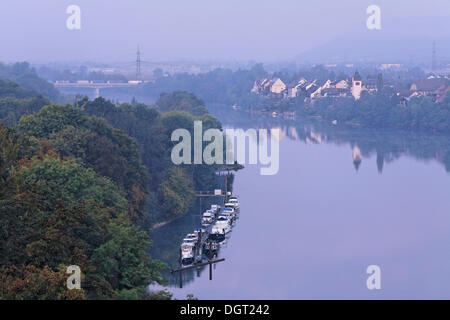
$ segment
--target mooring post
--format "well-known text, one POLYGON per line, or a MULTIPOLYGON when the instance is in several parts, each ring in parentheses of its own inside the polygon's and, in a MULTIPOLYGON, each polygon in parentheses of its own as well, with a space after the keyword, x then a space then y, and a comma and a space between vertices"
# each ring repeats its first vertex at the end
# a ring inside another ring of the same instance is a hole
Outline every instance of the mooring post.
MULTIPOLYGON (((209 261, 213 260, 212 259, 212 242, 210 242, 209 251, 209 261)), ((209 267, 209 279, 212 280, 212 265, 210 262, 209 267)))
POLYGON ((212 242, 210 242, 209 248, 210 246, 209 250, 210 248, 209 253, 209 260, 212 260, 212 242))
POLYGON ((212 264, 210 261, 209 266, 209 280, 212 280, 212 264))
POLYGON ((182 269, 181 271, 182 265, 182 250, 180 247, 180 267, 179 276, 180 288, 183 288, 182 281, 182 269))

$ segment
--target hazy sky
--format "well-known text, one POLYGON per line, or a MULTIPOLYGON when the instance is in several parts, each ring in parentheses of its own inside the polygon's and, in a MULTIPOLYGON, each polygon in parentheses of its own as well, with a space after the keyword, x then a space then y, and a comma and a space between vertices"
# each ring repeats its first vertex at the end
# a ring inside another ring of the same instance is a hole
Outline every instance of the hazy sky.
MULTIPOLYGON (((61 61, 129 61, 135 58, 136 46, 140 44, 144 60, 202 59, 277 60, 289 59, 304 51, 342 36, 366 31, 366 8, 373 3, 381 7, 382 21, 406 21, 414 26, 414 17, 450 16, 450 0, 323 0, 319 1, 287 0, 190 0, 20 0, 0 0, 0 32, 1 38, 0 61, 28 60, 34 62, 61 61), (67 7, 73 4, 81 7, 81 30, 67 30, 66 21, 69 16, 66 12, 67 7)), ((449 30, 436 30, 436 36, 448 34, 449 30)))

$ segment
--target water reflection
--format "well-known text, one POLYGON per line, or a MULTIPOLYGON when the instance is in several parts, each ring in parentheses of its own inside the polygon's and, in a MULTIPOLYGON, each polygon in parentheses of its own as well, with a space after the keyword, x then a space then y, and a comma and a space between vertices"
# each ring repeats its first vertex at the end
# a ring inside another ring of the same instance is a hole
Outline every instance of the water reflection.
MULTIPOLYGON (((232 233, 232 229, 236 224, 239 217, 239 209, 225 208, 231 204, 224 204, 224 196, 199 196, 195 205, 188 213, 179 218, 153 230, 151 234, 153 241, 153 248, 151 253, 154 258, 159 259, 167 263, 171 270, 188 267, 194 264, 199 264, 210 261, 214 261, 220 258, 221 248, 226 248, 229 239, 232 233), (204 245, 194 244, 199 247, 198 250, 194 248, 195 253, 192 261, 186 262, 185 259, 181 260, 180 253, 180 246, 186 239, 186 235, 191 235, 193 231, 200 229, 207 230, 202 234, 205 238, 204 245), (220 219, 225 219, 225 215, 231 211, 234 213, 225 221, 230 223, 229 228, 229 232, 225 233, 223 238, 217 239, 213 237, 220 234, 214 234, 214 228, 220 219), (202 219, 206 211, 210 212, 214 212, 212 221, 207 224, 202 224, 202 219), (213 205, 219 205, 219 211, 211 211, 213 205)), ((167 269, 164 275, 168 282, 168 287, 176 287, 188 284, 193 281, 196 277, 200 277, 210 267, 206 265, 188 269, 176 273, 172 273, 167 269)), ((232 185, 234 178, 234 174, 229 173, 225 174, 217 174, 216 179, 216 189, 229 190, 230 194, 232 193, 232 185)), ((215 270, 217 263, 213 263, 213 270, 215 270)))
POLYGON ((384 166, 403 156, 408 156, 427 161, 434 160, 444 165, 445 171, 450 172, 450 136, 441 134, 435 134, 427 132, 407 131, 392 129, 374 129, 341 127, 311 119, 286 119, 260 115, 252 115, 247 113, 231 112, 224 111, 223 108, 215 108, 213 113, 221 120, 224 126, 247 129, 252 128, 279 128, 281 132, 281 139, 289 139, 295 141, 301 141, 307 144, 335 144, 340 146, 346 144, 350 146, 349 154, 354 164, 356 170, 358 170, 364 159, 376 155, 376 162, 379 173, 383 172, 384 166))
MULTIPOLYGON (((280 143, 280 172, 273 176, 260 176, 258 166, 247 166, 235 176, 234 192, 240 196, 242 214, 227 247, 222 247, 220 254, 228 259, 217 266, 213 281, 208 281, 208 270, 201 270, 198 278, 195 270, 185 276, 186 286, 181 290, 176 288, 177 279, 170 279, 172 286, 169 290, 178 298, 184 298, 190 293, 201 299, 375 299, 448 298, 450 294, 450 216, 449 179, 446 173, 450 168, 450 144, 448 136, 390 130, 349 129, 313 121, 245 116, 236 112, 217 113, 225 128, 280 128, 283 134, 280 143), (369 291, 366 287, 366 267, 373 264, 380 265, 382 272, 382 291, 369 291)), ((173 265, 177 263, 179 243, 186 233, 191 232, 198 224, 199 215, 212 203, 205 203, 204 207, 195 209, 188 215, 154 232, 155 249, 152 254, 173 265)))

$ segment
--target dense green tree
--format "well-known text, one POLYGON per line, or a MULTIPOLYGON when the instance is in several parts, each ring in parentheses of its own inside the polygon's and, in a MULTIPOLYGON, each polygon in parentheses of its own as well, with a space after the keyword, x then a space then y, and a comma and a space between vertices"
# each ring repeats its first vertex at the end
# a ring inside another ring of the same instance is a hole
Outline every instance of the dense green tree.
MULTIPOLYGON (((161 192, 161 185, 165 184, 170 175, 167 174, 174 165, 171 160, 171 151, 175 143, 171 141, 171 135, 174 130, 185 127, 193 137, 194 121, 198 120, 202 121, 203 129, 216 128, 221 129, 221 124, 217 119, 198 107, 203 106, 203 102, 192 95, 184 92, 176 92, 172 94, 165 94, 152 106, 123 104, 116 106, 103 98, 99 98, 93 101, 82 100, 76 105, 90 114, 107 119, 111 125, 124 131, 138 142, 143 164, 147 167, 150 177, 147 211, 144 219, 147 223, 163 220, 176 216, 167 209, 166 202, 170 202, 172 198, 165 199, 164 197, 173 196, 172 192, 161 192), (202 110, 201 116, 195 116, 189 111, 202 110), (156 110, 161 105, 167 112, 161 113, 156 110), (167 111, 169 110, 186 110, 184 111, 167 111)), ((204 190, 211 189, 214 181, 216 167, 208 165, 183 165, 183 170, 189 179, 188 184, 193 181, 191 193, 195 188, 204 190)), ((181 189, 180 194, 175 196, 183 200, 181 189)), ((185 211, 176 210, 178 216, 185 211)))
POLYGON ((110 178, 126 191, 129 202, 129 214, 134 219, 142 218, 142 211, 145 200, 146 188, 148 177, 146 170, 140 163, 140 156, 137 143, 121 131, 112 127, 103 119, 88 116, 83 110, 70 106, 50 105, 41 109, 38 113, 22 117, 17 129, 24 134, 31 135, 43 139, 48 139, 55 144, 56 148, 63 156, 79 158, 83 164, 95 170, 100 174, 110 178))
POLYGON ((164 112, 173 111, 184 111, 189 113, 195 116, 202 116, 208 112, 203 101, 199 99, 194 95, 190 93, 183 91, 176 91, 170 94, 165 93, 161 94, 159 99, 156 104, 159 110, 164 112))
POLYGON ((145 287, 149 279, 162 283, 163 279, 159 271, 166 267, 162 262, 151 260, 147 250, 151 244, 146 233, 136 227, 129 225, 126 220, 124 222, 120 218, 111 222, 109 229, 109 236, 107 241, 94 251, 92 259, 96 264, 99 275, 108 280, 116 290, 116 293, 123 295, 127 291, 139 289, 141 297, 144 293, 145 287))
POLYGON ((167 171, 165 179, 158 188, 158 195, 161 205, 162 213, 167 220, 178 216, 186 212, 191 207, 195 200, 195 194, 193 186, 193 182, 189 175, 181 168, 173 167, 167 171))
MULTIPOLYGON (((17 266, 32 266, 40 270, 47 268, 56 272, 61 265, 79 265, 83 272, 86 295, 92 298, 112 298, 122 290, 136 290, 142 294, 149 280, 161 282, 160 270, 165 266, 149 258, 148 251, 151 243, 146 233, 132 225, 127 214, 127 202, 121 192, 109 179, 96 175, 93 170, 84 168, 73 160, 61 160, 51 153, 35 156, 21 165, 14 176, 16 181, 14 194, 0 200, 0 216, 2 223, 0 230, 0 275, 17 266)), ((21 276, 15 278, 17 289, 20 287, 21 276)), ((30 295, 23 298, 28 298, 36 293, 30 291, 30 295)), ((46 290, 44 283, 40 290, 46 290)))
POLYGON ((83 300, 87 298, 84 290, 69 290, 66 285, 67 275, 63 265, 59 270, 55 271, 47 267, 39 268, 31 265, 26 266, 14 266, 5 268, 0 271, 0 299, 9 300, 83 300))

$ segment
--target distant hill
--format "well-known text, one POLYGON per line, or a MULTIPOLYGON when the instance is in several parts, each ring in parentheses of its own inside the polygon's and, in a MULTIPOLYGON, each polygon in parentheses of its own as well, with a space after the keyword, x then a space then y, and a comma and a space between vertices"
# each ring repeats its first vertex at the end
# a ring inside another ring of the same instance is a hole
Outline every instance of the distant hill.
POLYGON ((4 81, 0 79, 0 98, 12 98, 21 99, 30 98, 34 97, 38 95, 38 93, 32 90, 29 90, 21 87, 16 83, 9 80, 4 81))
POLYGON ((450 19, 447 17, 417 17, 392 21, 382 20, 381 25, 381 30, 367 30, 362 23, 361 32, 351 31, 333 40, 299 54, 294 60, 301 62, 325 63, 340 62, 358 62, 367 61, 383 63, 402 62, 427 63, 431 63, 432 49, 432 42, 436 41, 438 63, 443 62, 450 63, 450 19))
POLYGON ((0 79, 9 80, 15 82, 25 89, 33 91, 38 95, 39 94, 48 98, 55 101, 59 101, 60 94, 58 90, 49 82, 39 77, 33 68, 31 68, 29 64, 24 62, 7 65, 0 63, 0 79))
MULTIPOLYGON (((19 120, 23 115, 37 112, 44 106, 50 104, 51 100, 34 90, 27 89, 10 80, 4 80, 0 79, 0 124, 6 125, 12 127, 16 126, 19 120)), ((25 79, 32 82, 33 79, 37 81, 37 85, 31 86, 39 89, 42 79, 38 78, 30 77, 25 79)), ((41 90, 44 94, 46 92, 41 90)))

